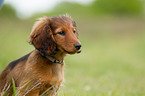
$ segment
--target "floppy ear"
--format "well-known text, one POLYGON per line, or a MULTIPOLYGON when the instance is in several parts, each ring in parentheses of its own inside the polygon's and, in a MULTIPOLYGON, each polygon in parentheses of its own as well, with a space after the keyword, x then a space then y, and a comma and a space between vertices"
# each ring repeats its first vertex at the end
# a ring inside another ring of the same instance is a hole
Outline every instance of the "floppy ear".
POLYGON ((32 31, 30 35, 30 40, 31 44, 33 44, 36 49, 39 50, 40 54, 43 56, 50 55, 54 55, 56 52, 56 44, 53 39, 53 34, 51 29, 49 25, 50 25, 49 20, 49 18, 47 17, 43 18, 40 18, 40 21, 37 21, 33 27, 32 31))

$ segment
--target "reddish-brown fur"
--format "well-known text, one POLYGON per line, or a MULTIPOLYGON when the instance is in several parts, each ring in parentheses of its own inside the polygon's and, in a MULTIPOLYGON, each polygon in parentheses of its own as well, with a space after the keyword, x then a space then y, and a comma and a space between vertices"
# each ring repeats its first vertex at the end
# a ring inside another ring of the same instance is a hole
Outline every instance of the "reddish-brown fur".
POLYGON ((0 93, 3 94, 6 88, 10 85, 9 89, 6 95, 10 96, 13 94, 12 85, 12 76, 15 82, 16 88, 18 91, 19 89, 19 96, 23 95, 32 96, 38 96, 43 93, 43 92, 49 88, 50 88, 48 96, 52 96, 55 95, 56 91, 58 91, 63 81, 64 77, 64 62, 60 64, 52 62, 49 58, 50 57, 56 60, 63 60, 65 55, 68 54, 74 54, 81 51, 79 50, 74 47, 74 44, 79 43, 80 45, 80 42, 77 37, 77 34, 75 22, 72 20, 70 16, 57 16, 55 17, 48 17, 40 18, 40 20, 36 22, 34 26, 30 35, 30 41, 34 46, 36 49, 32 52, 25 56, 15 61, 11 62, 1 74, 0 77, 0 93), (65 32, 65 35, 60 34, 61 31, 65 32), (32 90, 29 89, 32 88, 32 90))

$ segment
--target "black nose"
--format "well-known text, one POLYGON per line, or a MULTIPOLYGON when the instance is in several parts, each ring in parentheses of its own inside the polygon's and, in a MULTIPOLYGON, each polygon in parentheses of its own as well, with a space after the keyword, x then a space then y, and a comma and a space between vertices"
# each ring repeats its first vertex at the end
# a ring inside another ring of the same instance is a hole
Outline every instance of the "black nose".
POLYGON ((76 43, 77 44, 74 44, 75 47, 78 51, 81 47, 81 44, 80 43, 76 43))

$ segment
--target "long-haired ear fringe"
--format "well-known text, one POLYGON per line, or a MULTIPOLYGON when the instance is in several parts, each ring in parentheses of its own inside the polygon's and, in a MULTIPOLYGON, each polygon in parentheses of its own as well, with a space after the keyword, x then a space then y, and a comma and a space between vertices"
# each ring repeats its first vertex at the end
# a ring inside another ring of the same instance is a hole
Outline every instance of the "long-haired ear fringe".
POLYGON ((31 43, 32 44, 33 44, 36 49, 39 50, 40 54, 44 56, 49 55, 54 55, 56 52, 57 47, 56 49, 56 43, 54 41, 52 37, 53 33, 52 35, 52 31, 49 25, 50 25, 49 18, 47 17, 43 17, 45 18, 40 18, 39 21, 37 21, 34 25, 31 33, 29 38, 31 43))

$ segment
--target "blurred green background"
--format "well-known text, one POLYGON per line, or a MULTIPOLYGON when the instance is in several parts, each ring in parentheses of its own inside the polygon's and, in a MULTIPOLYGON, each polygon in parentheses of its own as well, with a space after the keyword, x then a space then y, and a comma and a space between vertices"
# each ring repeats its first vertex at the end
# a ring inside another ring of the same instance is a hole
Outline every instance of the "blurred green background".
POLYGON ((63 2, 58 4, 52 11, 36 14, 29 18, 25 19, 21 19, 16 16, 16 12, 9 4, 4 4, 0 10, 0 73, 8 64, 8 63, 30 52, 35 49, 28 42, 28 38, 34 23, 38 17, 48 16, 49 17, 67 13, 71 15, 74 20, 76 21, 79 33, 79 38, 82 44, 82 53, 80 54, 67 56, 65 59, 66 64, 65 69, 65 80, 64 85, 61 90, 58 96, 145 96, 145 9, 145 2, 142 0, 94 0, 93 2, 87 5, 82 5, 77 3, 63 2))

